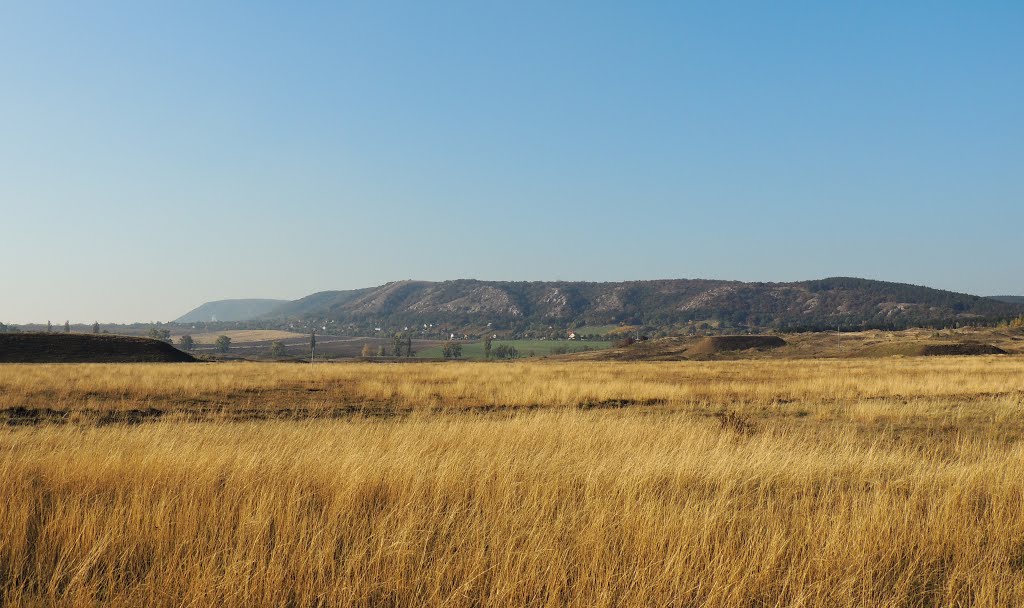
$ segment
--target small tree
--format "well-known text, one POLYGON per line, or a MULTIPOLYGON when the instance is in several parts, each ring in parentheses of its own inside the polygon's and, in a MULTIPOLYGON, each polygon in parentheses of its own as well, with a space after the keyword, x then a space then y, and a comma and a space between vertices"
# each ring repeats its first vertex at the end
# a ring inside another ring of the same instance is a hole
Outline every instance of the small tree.
POLYGON ((183 350, 188 351, 192 351, 194 347, 194 342, 193 338, 189 335, 184 335, 179 338, 179 347, 183 350))
POLYGON ((70 333, 71 329, 70 324, 68 320, 66 320, 64 327, 64 333, 70 333))
POLYGON ((380 345, 378 348, 377 352, 377 356, 382 357, 386 356, 386 349, 384 345, 380 345))
POLYGON ((373 357, 377 353, 377 349, 370 343, 365 343, 362 348, 361 356, 365 358, 368 357, 373 357))
POLYGON ((452 358, 457 359, 461 357, 462 351, 461 344, 450 340, 443 345, 442 352, 444 358, 448 359, 452 358))
POLYGON ((153 339, 159 340, 170 343, 171 339, 170 331, 164 328, 152 327, 149 331, 148 336, 153 339))
POLYGON ((415 353, 414 352, 412 344, 412 340, 411 335, 407 335, 405 343, 405 351, 406 357, 413 357, 415 353))
POLYGON ((395 357, 401 357, 403 349, 404 343, 404 339, 401 335, 396 333, 393 337, 393 353, 395 357))
POLYGON ((100 326, 98 322, 99 321, 95 321, 92 327, 92 333, 95 334, 99 334, 100 332, 100 326))
POLYGON ((492 346, 493 336, 488 334, 484 341, 484 349, 485 359, 490 359, 491 357, 492 346))
POLYGON ((270 355, 275 358, 279 358, 285 355, 285 345, 280 341, 273 341, 270 345, 270 355))
POLYGON ((316 339, 315 330, 312 330, 310 337, 310 351, 311 353, 310 358, 311 362, 313 361, 315 352, 316 344, 316 339))
POLYGON ((225 335, 221 335, 216 339, 215 344, 221 353, 225 353, 229 352, 231 344, 231 338, 225 335))

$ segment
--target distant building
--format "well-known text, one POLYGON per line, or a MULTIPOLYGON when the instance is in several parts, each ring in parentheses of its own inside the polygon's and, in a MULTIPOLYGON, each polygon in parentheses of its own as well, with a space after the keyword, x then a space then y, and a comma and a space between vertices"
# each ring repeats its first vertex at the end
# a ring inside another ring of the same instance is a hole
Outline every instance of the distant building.
POLYGON ((574 330, 570 329, 568 332, 567 337, 569 340, 573 340, 577 338, 577 336, 574 330))

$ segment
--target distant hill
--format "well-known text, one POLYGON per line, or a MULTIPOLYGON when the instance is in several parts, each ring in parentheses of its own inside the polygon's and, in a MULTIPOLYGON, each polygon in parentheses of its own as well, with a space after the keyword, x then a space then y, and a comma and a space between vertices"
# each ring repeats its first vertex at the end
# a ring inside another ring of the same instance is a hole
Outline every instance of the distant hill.
POLYGON ((682 279, 607 283, 579 282, 509 282, 461 280, 439 282, 403 281, 366 289, 323 292, 273 307, 262 315, 263 323, 273 321, 351 330, 404 327, 486 328, 520 330, 623 324, 675 329, 694 323, 789 330, 809 330, 835 328, 901 328, 995 321, 1024 314, 1023 304, 905 284, 843 277, 788 283, 747 283, 735 281, 682 279))
POLYGON ((996 300, 1002 302, 1016 304, 1024 304, 1024 296, 991 296, 990 299, 996 300))
POLYGON ((104 334, 44 333, 27 332, 0 335, 0 363, 83 363, 103 362, 107 363, 124 362, 190 362, 195 360, 192 356, 165 342, 152 339, 104 334))
POLYGON ((230 299, 210 302, 203 304, 175 320, 175 323, 220 322, 246 321, 262 317, 270 313, 278 306, 289 303, 289 300, 263 299, 230 299))

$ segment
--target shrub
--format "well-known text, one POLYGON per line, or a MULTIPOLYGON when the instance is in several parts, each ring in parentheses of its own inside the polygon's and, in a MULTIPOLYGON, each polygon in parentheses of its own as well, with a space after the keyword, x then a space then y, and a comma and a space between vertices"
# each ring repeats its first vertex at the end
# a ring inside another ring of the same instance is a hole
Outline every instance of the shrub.
POLYGON ((493 349, 493 356, 498 359, 516 359, 520 358, 520 353, 516 348, 510 345, 501 344, 493 349))

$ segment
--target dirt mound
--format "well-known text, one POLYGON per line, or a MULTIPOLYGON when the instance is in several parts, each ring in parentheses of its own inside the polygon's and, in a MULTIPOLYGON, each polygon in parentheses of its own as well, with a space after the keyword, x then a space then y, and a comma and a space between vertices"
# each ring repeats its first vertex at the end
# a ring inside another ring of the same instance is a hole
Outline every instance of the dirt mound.
POLYGON ((724 358, 743 358, 747 355, 756 356, 752 353, 743 351, 767 351, 788 345, 786 341, 777 336, 738 335, 697 338, 670 337, 638 342, 628 346, 573 354, 564 357, 579 360, 610 361, 678 361, 690 359, 702 360, 724 358))
POLYGON ((145 338, 98 334, 17 333, 13 334, 0 334, 0 363, 80 363, 101 362, 105 363, 136 362, 191 362, 196 360, 190 355, 175 348, 166 342, 145 338))
POLYGON ((958 344, 944 344, 924 345, 921 349, 921 354, 925 356, 960 355, 978 355, 1007 354, 1005 350, 989 344, 971 343, 960 343, 958 344))
POLYGON ((735 336, 715 336, 702 338, 690 347, 687 351, 687 355, 711 355, 721 353, 754 349, 772 349, 786 346, 787 342, 778 336, 743 335, 735 336))
POLYGON ((906 342, 894 344, 886 344, 870 347, 858 353, 859 356, 870 357, 905 356, 969 356, 1003 354, 1008 354, 1005 350, 990 344, 976 343, 925 343, 906 342))

